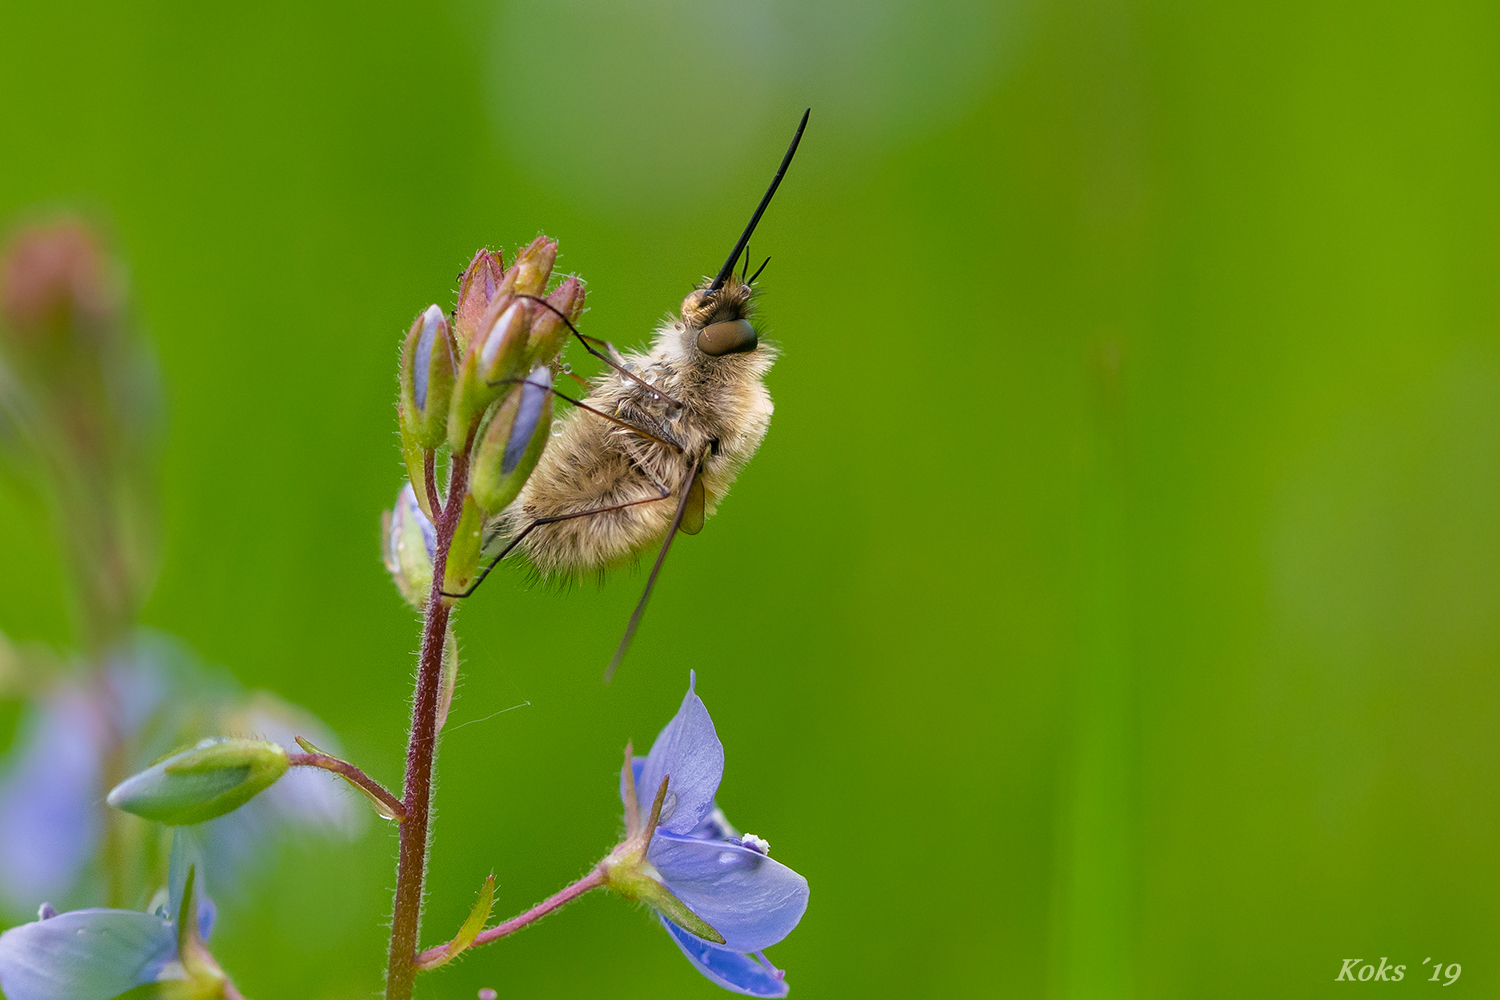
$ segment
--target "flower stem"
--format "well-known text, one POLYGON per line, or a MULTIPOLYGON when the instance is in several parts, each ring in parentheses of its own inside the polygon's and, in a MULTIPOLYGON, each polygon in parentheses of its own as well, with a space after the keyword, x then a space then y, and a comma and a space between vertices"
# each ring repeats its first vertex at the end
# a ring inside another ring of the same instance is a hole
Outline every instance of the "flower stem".
POLYGON ((436 755, 437 717, 445 637, 452 606, 442 595, 449 549, 461 515, 468 488, 468 446, 452 460, 446 502, 437 520, 432 589, 427 603, 407 756, 403 802, 405 818, 400 827, 400 845, 387 974, 386 1000, 410 1000, 416 973, 416 948, 420 927, 434 764, 436 755))
MULTIPOLYGON (((604 884, 605 870, 602 863, 584 877, 523 913, 497 926, 481 932, 474 938, 469 947, 475 947, 493 942, 516 932, 584 894, 604 884)), ((417 968, 426 967, 445 957, 448 944, 426 950, 416 957, 417 968)))
POLYGON ((404 821, 405 811, 403 804, 394 794, 372 779, 356 766, 340 759, 321 754, 309 753, 289 753, 287 757, 290 767, 311 767, 323 769, 338 775, 355 784, 384 805, 395 819, 404 821))

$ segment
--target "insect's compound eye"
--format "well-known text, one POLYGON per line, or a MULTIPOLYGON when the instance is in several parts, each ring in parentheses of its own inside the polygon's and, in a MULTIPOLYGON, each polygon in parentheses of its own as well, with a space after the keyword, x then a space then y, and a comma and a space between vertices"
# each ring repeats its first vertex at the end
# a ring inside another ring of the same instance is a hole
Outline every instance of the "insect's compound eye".
POLYGON ((711 323, 698 334, 697 347, 707 355, 715 356, 752 351, 757 347, 758 341, 755 329, 747 319, 711 323))

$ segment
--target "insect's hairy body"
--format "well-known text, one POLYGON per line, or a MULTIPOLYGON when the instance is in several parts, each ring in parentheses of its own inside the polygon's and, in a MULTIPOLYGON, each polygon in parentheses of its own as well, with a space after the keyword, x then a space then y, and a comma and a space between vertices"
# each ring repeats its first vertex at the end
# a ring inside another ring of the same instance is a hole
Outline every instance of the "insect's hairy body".
POLYGON ((685 300, 681 318, 659 326, 648 352, 623 354, 624 367, 651 388, 613 370, 597 378, 584 404, 680 447, 680 451, 580 408, 560 419, 560 433, 549 444, 518 498, 496 519, 499 536, 510 539, 540 519, 619 504, 632 505, 538 526, 519 542, 518 548, 543 578, 596 573, 631 561, 660 544, 671 526, 682 491, 689 488, 694 459, 701 456, 702 518, 711 515, 766 434, 774 407, 762 379, 774 362, 777 350, 763 341, 747 352, 713 356, 698 348, 698 338, 705 325, 748 318, 751 287, 736 280, 715 292, 696 291, 685 300))

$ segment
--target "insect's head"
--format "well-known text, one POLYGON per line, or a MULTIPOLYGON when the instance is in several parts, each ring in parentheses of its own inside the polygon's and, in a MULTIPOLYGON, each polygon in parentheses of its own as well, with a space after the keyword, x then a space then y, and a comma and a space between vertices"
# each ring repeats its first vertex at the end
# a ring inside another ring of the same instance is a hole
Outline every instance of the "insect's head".
POLYGON ((681 312, 683 322, 689 329, 698 331, 695 342, 698 349, 705 354, 714 357, 754 351, 758 344, 757 334, 748 317, 753 285, 731 274, 725 284, 718 289, 702 288, 693 290, 683 301, 681 312))
POLYGON ((778 170, 749 222, 717 276, 706 287, 695 289, 682 303, 682 320, 690 331, 697 331, 695 343, 698 350, 711 357, 754 351, 758 345, 758 336, 748 317, 755 276, 735 278, 735 266, 746 249, 750 238, 785 174, 796 151, 810 115, 810 108, 804 114, 778 170))

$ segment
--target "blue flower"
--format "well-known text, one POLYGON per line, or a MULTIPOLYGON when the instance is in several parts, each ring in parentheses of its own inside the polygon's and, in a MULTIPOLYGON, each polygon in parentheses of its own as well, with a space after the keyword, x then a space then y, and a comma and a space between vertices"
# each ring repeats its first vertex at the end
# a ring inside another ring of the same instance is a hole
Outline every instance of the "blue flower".
POLYGON ((149 912, 108 909, 87 909, 58 914, 44 903, 37 921, 13 928, 0 935, 0 989, 9 1000, 111 1000, 124 994, 151 996, 238 997, 204 945, 214 920, 215 908, 195 885, 201 866, 189 837, 180 834, 173 844, 166 903, 149 912), (196 911, 196 920, 183 924, 176 916, 185 910, 196 911))
POLYGON ((785 938, 799 922, 807 906, 809 891, 805 878, 769 857, 769 843, 752 834, 741 834, 730 825, 715 801, 723 770, 724 752, 706 708, 694 691, 696 676, 690 673, 690 687, 677 714, 660 733, 646 758, 627 757, 631 765, 621 771, 621 794, 626 810, 627 840, 612 856, 611 885, 656 907, 663 923, 681 950, 704 975, 724 988, 756 997, 784 997, 789 990, 781 974, 760 952, 785 938))

